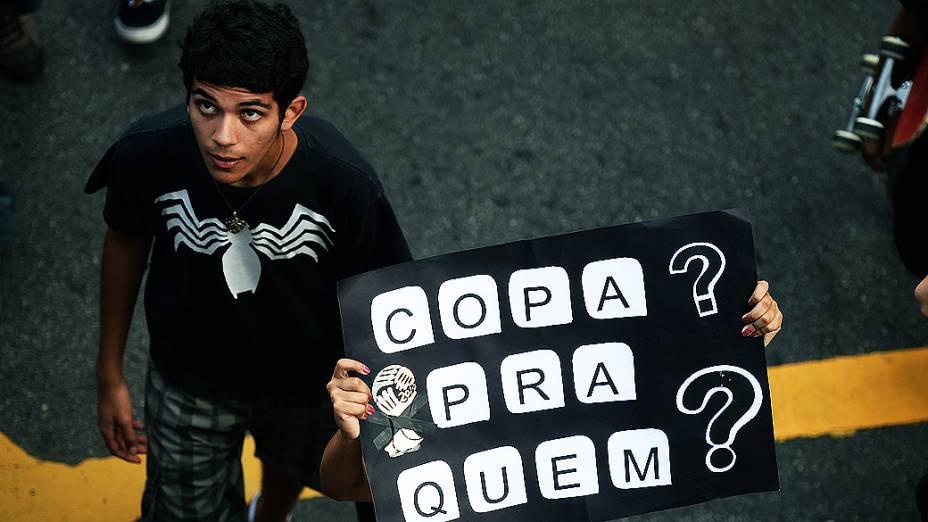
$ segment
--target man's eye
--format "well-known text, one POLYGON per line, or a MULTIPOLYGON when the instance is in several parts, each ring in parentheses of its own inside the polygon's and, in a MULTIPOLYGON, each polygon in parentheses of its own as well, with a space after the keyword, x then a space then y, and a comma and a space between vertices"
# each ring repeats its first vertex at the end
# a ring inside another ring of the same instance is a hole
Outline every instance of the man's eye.
POLYGON ((197 105, 201 113, 206 114, 213 114, 216 110, 214 106, 210 103, 205 101, 198 101, 197 105))
POLYGON ((246 110, 242 112, 243 119, 247 121, 256 121, 263 116, 260 112, 252 110, 246 110))

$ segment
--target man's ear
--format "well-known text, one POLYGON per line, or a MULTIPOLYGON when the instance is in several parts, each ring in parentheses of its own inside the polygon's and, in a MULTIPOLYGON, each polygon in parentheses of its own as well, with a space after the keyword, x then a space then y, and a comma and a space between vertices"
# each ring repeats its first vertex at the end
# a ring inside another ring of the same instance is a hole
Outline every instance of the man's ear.
POLYGON ((281 123, 281 130, 289 130, 301 116, 308 106, 308 101, 305 96, 299 95, 292 100, 285 110, 283 120, 281 123))

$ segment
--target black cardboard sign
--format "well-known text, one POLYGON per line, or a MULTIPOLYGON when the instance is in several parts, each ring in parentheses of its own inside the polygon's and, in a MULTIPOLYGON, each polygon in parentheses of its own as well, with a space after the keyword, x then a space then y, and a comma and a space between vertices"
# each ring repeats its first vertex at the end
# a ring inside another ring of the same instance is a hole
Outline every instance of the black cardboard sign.
POLYGON ((756 281, 751 224, 742 211, 721 211, 592 230, 444 255, 363 274, 339 283, 339 296, 347 356, 368 364, 377 413, 361 424, 363 453, 379 520, 411 522, 553 520, 605 520, 745 493, 779 489, 763 343, 760 338, 742 338, 741 319, 756 281))

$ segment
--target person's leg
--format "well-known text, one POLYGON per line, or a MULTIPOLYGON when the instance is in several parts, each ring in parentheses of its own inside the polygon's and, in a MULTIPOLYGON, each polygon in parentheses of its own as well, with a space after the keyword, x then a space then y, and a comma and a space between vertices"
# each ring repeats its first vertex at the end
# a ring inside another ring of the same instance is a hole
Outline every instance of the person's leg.
POLYGON ((257 504, 255 512, 254 522, 279 522, 286 521, 303 487, 302 482, 286 471, 277 467, 272 463, 262 461, 262 484, 261 495, 257 504))
POLYGON ((142 520, 149 521, 219 520, 232 521, 245 519, 244 484, 240 460, 246 415, 233 405, 197 398, 164 381, 150 363, 149 376, 146 383, 145 430, 148 437, 147 478, 142 501, 142 520))
POLYGON ((331 402, 321 397, 316 401, 295 404, 283 404, 278 401, 265 403, 255 408, 255 413, 249 428, 255 439, 257 459, 261 460, 264 472, 261 495, 256 506, 255 522, 270 522, 283 520, 293 507, 302 488, 306 486, 319 490, 319 468, 323 451, 331 435, 336 429, 331 411, 331 402), (267 511, 268 518, 261 517, 267 511))

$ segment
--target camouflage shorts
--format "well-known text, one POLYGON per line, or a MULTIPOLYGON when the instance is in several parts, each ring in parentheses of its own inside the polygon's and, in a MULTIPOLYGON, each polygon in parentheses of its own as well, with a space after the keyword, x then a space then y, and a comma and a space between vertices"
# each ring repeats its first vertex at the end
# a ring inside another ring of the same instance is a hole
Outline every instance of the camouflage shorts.
POLYGON ((150 362, 145 395, 145 423, 149 444, 147 462, 147 480, 142 502, 142 521, 244 521, 246 509, 241 461, 242 447, 246 431, 254 435, 256 457, 299 480, 305 485, 319 490, 319 465, 325 445, 336 429, 328 400, 294 405, 271 401, 248 402, 233 400, 214 400, 193 396, 163 380, 150 362))

